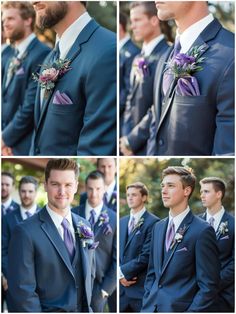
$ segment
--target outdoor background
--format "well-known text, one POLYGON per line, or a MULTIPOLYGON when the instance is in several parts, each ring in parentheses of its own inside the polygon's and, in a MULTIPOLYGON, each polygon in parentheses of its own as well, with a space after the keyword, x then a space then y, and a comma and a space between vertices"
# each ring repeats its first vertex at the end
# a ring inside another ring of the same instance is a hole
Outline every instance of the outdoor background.
POLYGON ((157 159, 145 158, 147 159, 139 158, 122 158, 120 161, 120 217, 130 213, 126 203, 126 186, 136 181, 140 181, 146 185, 149 191, 149 201, 146 207, 153 213, 161 218, 168 216, 168 210, 163 206, 161 198, 161 190, 160 186, 162 178, 161 177, 163 169, 169 166, 187 166, 193 168, 197 181, 194 192, 190 199, 190 206, 196 214, 203 212, 204 210, 201 204, 200 197, 200 188, 199 181, 203 178, 209 176, 216 176, 222 178, 227 184, 227 188, 225 197, 223 201, 223 204, 226 210, 234 214, 234 158, 228 158, 226 159, 214 158, 162 158, 157 159))

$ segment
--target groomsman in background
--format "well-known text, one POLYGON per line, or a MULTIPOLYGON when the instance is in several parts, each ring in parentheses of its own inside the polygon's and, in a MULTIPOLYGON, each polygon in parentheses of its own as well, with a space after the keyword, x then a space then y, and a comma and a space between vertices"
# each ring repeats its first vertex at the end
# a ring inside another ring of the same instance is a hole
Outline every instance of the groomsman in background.
POLYGON ((96 170, 89 174, 86 179, 86 188, 87 198, 86 203, 75 208, 72 211, 89 221, 94 231, 95 241, 100 243, 97 248, 95 256, 96 262, 96 274, 93 288, 91 306, 94 312, 103 312, 108 296, 114 292, 116 288, 116 267, 117 263, 116 244, 116 214, 104 204, 103 200, 105 191, 105 185, 104 176, 101 172, 96 170))
MULTIPOLYGON (((169 48, 163 34, 162 34, 160 22, 157 16, 157 10, 154 2, 132 2, 130 6, 130 13, 131 27, 135 40, 143 42, 141 54, 135 57, 132 65, 131 78, 131 88, 127 100, 124 115, 124 123, 121 132, 122 136, 126 136, 128 138, 121 138, 121 152, 124 145, 128 145, 129 139, 129 135, 132 130, 143 118, 153 103, 153 86, 156 67, 161 57, 166 51, 169 48)), ((136 155, 146 155, 146 145, 145 145, 135 152, 136 155)))
POLYGON ((188 204, 189 199, 194 190, 196 179, 191 169, 183 167, 174 166, 163 169, 161 186, 162 192, 162 200, 165 207, 169 208, 169 217, 162 220, 155 225, 152 238, 148 272, 145 283, 145 292, 143 300, 142 312, 208 312, 216 297, 219 284, 220 265, 216 240, 215 233, 212 227, 201 219, 193 215, 188 204))
POLYGON ((146 276, 150 251, 150 243, 153 226, 159 219, 159 218, 148 212, 144 205, 148 200, 148 189, 142 182, 136 182, 127 186, 126 191, 128 205, 130 209, 130 215, 121 218, 120 223, 120 263, 119 267, 120 277, 120 312, 140 312, 142 304, 142 299, 144 292, 144 284, 146 276))
POLYGON ((14 312, 87 312, 91 311, 90 305, 94 274, 94 249, 93 234, 87 221, 75 214, 71 212, 70 207, 74 198, 74 194, 77 192, 79 171, 77 163, 73 160, 67 159, 52 159, 48 161, 45 171, 45 191, 47 192, 48 204, 37 213, 16 226, 13 231, 10 242, 8 255, 9 261, 8 265, 9 311, 14 312))
POLYGON ((132 64, 134 57, 141 51, 134 43, 131 39, 129 34, 127 31, 128 17, 124 13, 120 12, 119 17, 119 68, 120 90, 120 130, 122 129, 123 121, 123 113, 124 115, 126 101, 130 86, 130 75, 132 64))
POLYGON ((203 206, 206 207, 206 212, 200 216, 202 218, 208 222, 214 229, 216 234, 218 249, 219 247, 219 256, 221 264, 220 281, 218 295, 217 299, 210 309, 211 312, 234 312, 235 289, 234 288, 235 261, 234 256, 235 220, 233 216, 226 212, 222 204, 223 199, 225 194, 226 186, 225 182, 221 179, 216 177, 206 177, 200 181, 201 188, 200 193, 203 206))
POLYGON ((147 141, 147 155, 234 155, 234 104, 234 88, 235 84, 234 75, 234 34, 222 27, 218 20, 209 13, 207 1, 156 1, 158 16, 161 21, 175 20, 177 27, 177 32, 175 44, 163 57, 156 70, 154 101, 154 106, 132 132, 128 138, 129 149, 122 153, 129 155, 141 148, 147 141), (147 129, 149 129, 149 138, 148 136, 147 129))
POLYGON ((4 73, 6 66, 6 65, 9 59, 13 56, 14 52, 14 50, 12 46, 8 43, 7 44, 7 39, 5 35, 5 32, 3 28, 3 23, 1 23, 1 83, 3 80, 4 73))
MULTIPOLYGON (((20 207, 7 214, 3 217, 2 230, 2 272, 7 281, 7 279, 8 254, 9 244, 13 230, 17 224, 21 223, 24 220, 30 217, 40 210, 36 203, 36 200, 38 184, 37 180, 31 176, 25 176, 20 180, 19 185, 19 194, 21 202, 20 207)), ((5 290, 7 292, 7 282, 6 283, 5 290)))
POLYGON ((34 34, 35 18, 35 12, 31 3, 22 1, 5 1, 2 6, 2 14, 3 26, 6 37, 14 42, 14 55, 7 63, 2 83, 2 155, 28 155, 31 143, 33 128, 33 123, 35 100, 37 85, 33 80, 32 73, 39 70, 39 66, 42 64, 50 49, 38 40, 34 34))
POLYGON ((4 171, 1 174, 1 207, 2 215, 3 217, 6 213, 7 214, 16 209, 19 209, 19 204, 12 200, 11 194, 12 194, 14 186, 14 177, 10 172, 4 171))

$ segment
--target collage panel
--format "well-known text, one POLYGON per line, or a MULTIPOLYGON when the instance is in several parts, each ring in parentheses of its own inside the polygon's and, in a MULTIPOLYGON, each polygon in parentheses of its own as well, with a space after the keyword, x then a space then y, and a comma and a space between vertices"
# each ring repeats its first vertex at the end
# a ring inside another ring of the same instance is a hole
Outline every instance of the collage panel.
POLYGON ((2 163, 1 184, 2 216, 2 312, 116 312, 117 236, 117 206, 116 163, 115 158, 53 158, 3 158, 2 163))
POLYGON ((120 312, 142 312, 146 313, 165 312, 234 312, 234 239, 235 225, 234 221, 235 207, 235 163, 234 158, 221 159, 217 158, 163 158, 121 158, 120 163, 119 183, 120 187, 119 235, 119 270, 120 292, 119 306, 120 312))

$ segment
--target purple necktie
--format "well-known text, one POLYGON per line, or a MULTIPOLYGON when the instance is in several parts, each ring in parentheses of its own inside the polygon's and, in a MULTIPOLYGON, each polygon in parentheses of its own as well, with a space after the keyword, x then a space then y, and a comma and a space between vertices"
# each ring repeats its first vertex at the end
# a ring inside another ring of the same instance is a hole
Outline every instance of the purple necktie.
POLYGON ((130 235, 134 228, 135 219, 132 215, 131 221, 130 219, 128 229, 128 234, 130 235))
POLYGON ((33 215, 28 211, 25 212, 25 213, 27 217, 26 219, 27 219, 33 215))
POLYGON ((215 221, 214 217, 210 217, 210 220, 209 218, 208 222, 210 225, 211 226, 214 228, 214 221, 215 221))
POLYGON ((166 247, 166 251, 167 253, 169 249, 175 234, 175 228, 174 224, 173 219, 171 219, 170 223, 169 223, 166 235, 165 245, 166 247))
POLYGON ((67 219, 65 218, 64 218, 61 224, 64 230, 64 234, 63 237, 65 245, 69 254, 70 259, 72 262, 75 252, 74 240, 71 232, 69 228, 69 223, 67 219))
MULTIPOLYGON (((162 90, 163 88, 163 93, 165 96, 171 84, 174 79, 174 78, 173 74, 168 72, 169 71, 165 71, 163 77, 162 90)), ((181 48, 181 46, 179 38, 177 38, 174 44, 174 46, 172 56, 171 60, 172 59, 180 52, 181 48)))
POLYGON ((103 201, 106 206, 108 206, 108 194, 106 191, 104 194, 103 201))
POLYGON ((95 221, 96 213, 94 209, 90 210, 89 224, 90 222, 92 229, 94 227, 95 223, 95 221))

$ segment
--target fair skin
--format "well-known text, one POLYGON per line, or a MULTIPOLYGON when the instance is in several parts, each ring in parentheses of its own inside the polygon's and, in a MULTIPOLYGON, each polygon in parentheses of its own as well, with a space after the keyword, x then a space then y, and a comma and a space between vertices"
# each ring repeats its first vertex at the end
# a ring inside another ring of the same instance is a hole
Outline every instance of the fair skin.
POLYGON ((12 178, 8 176, 2 175, 1 178, 1 198, 2 202, 6 202, 10 197, 13 189, 13 182, 12 178))
POLYGON ((119 26, 119 40, 122 40, 127 34, 123 28, 123 27, 120 23, 119 26))
POLYGON ((163 21, 171 20, 175 20, 178 30, 181 35, 184 31, 192 25, 200 20, 209 14, 207 5, 207 1, 171 1, 169 2, 165 1, 161 2, 159 1, 155 1, 156 6, 158 14, 158 18, 163 21))
MULTIPOLYGON (((86 11, 85 7, 78 1, 67 1, 67 3, 68 9, 66 14, 60 21, 51 27, 56 31, 56 32, 60 38, 66 29, 86 11)), ((46 15, 47 11, 47 10, 51 10, 52 12, 56 10, 60 4, 56 2, 52 1, 38 1, 33 3, 36 12, 37 20, 37 24, 40 17, 44 17, 46 15)))
POLYGON ((48 200, 48 206, 54 211, 60 215, 64 217, 68 214, 69 208, 74 198, 74 194, 77 192, 78 184, 75 174, 73 170, 51 170, 50 175, 48 179, 44 184, 45 191, 47 192, 48 200))
POLYGON ((86 189, 88 200, 89 205, 94 208, 98 206, 103 202, 103 198, 105 191, 105 187, 103 179, 99 178, 100 179, 94 179, 96 180, 90 179, 88 180, 86 185, 86 189))
POLYGON ((104 174, 105 180, 105 185, 108 186, 115 180, 116 170, 116 163, 114 158, 101 158, 100 160, 99 158, 97 169, 104 174))
MULTIPOLYGON (((147 196, 141 194, 140 189, 132 187, 129 187, 126 193, 127 201, 127 202, 130 209, 133 214, 137 213, 142 210, 145 205, 145 203, 147 200, 147 196)), ((122 278, 121 277, 120 282, 123 286, 128 287, 136 283, 137 279, 137 277, 135 277, 131 280, 128 280, 124 278, 122 278)))
POLYGON ((222 204, 222 192, 220 191, 215 191, 214 187, 212 183, 201 183, 200 195, 203 206, 207 208, 209 212, 212 216, 214 215, 221 210, 222 204))
MULTIPOLYGON (((31 26, 32 22, 32 18, 24 19, 23 20, 20 14, 20 10, 15 8, 10 8, 8 9, 4 9, 2 13, 2 19, 4 32, 6 37, 8 38, 17 46, 29 36, 32 32, 31 26)), ((1 143, 2 153, 3 156, 8 156, 13 155, 12 153, 12 149, 9 147, 7 147, 3 139, 1 139, 1 143)))
POLYGON ((36 198, 37 194, 37 192, 34 184, 32 183, 22 183, 19 189, 19 194, 21 201, 22 206, 26 209, 30 209, 35 203, 36 198))
POLYGON ((191 192, 191 187, 187 186, 188 187, 184 187, 180 179, 180 176, 175 174, 171 174, 165 176, 162 181, 161 186, 162 199, 164 206, 170 209, 170 213, 172 217, 174 217, 178 215, 184 211, 187 208, 188 204, 188 199, 191 192))

